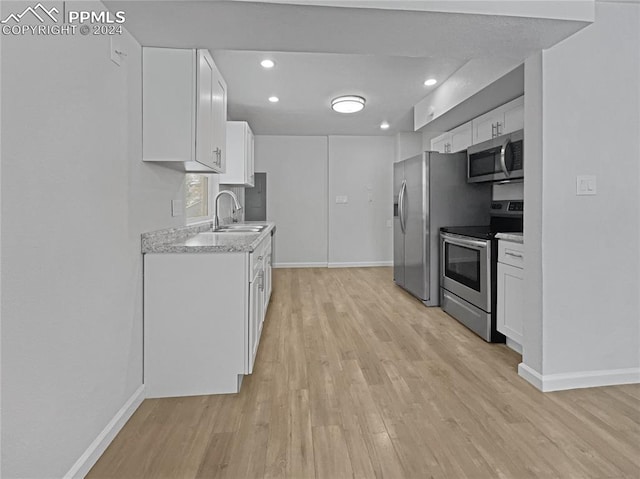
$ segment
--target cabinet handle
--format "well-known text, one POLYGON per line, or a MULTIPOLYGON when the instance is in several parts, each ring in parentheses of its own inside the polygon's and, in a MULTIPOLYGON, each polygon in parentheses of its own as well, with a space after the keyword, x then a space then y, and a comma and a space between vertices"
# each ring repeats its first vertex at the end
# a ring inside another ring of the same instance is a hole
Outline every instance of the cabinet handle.
POLYGON ((505 251, 505 254, 514 257, 523 259, 523 254, 513 253, 509 251, 505 251))
POLYGON ((497 122, 496 125, 496 136, 500 136, 502 133, 502 124, 501 122, 497 122))
POLYGON ((262 271, 259 273, 260 283, 259 287, 260 291, 264 291, 264 271, 262 271))
POLYGON ((497 122, 496 124, 492 123, 492 138, 495 138, 497 135, 496 130, 497 132, 497 122))
POLYGON ((216 157, 215 164, 219 166, 221 166, 221 159, 222 151, 220 148, 216 148, 213 152, 214 153, 216 157))

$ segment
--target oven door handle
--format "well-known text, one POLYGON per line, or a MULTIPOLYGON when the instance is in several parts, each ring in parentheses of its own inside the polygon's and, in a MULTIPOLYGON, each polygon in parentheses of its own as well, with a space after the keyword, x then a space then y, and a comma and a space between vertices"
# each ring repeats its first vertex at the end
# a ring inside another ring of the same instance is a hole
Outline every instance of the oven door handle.
POLYGON ((474 249, 486 249, 488 241, 478 240, 473 240, 463 236, 446 233, 441 234, 444 242, 453 244, 474 249))
POLYGON ((510 176, 510 172, 507 168, 506 163, 506 152, 508 147, 511 142, 510 138, 508 138, 503 144, 501 147, 500 154, 500 160, 501 168, 507 178, 508 177, 510 176))

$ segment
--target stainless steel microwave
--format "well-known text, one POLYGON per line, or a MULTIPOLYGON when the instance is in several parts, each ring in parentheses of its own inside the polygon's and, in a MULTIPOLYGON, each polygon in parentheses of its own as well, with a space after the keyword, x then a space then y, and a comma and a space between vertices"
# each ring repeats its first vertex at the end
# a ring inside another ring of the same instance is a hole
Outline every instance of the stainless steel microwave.
POLYGON ((524 150, 524 130, 519 130, 469 147, 467 151, 467 179, 469 183, 510 180, 524 177, 524 150))

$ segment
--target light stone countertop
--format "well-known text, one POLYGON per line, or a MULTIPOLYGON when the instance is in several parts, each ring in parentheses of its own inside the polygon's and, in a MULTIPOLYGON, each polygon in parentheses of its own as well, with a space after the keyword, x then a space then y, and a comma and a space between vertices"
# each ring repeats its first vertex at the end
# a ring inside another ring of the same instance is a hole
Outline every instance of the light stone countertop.
POLYGON ((142 234, 142 253, 217 253, 252 252, 275 228, 275 222, 247 222, 238 224, 268 225, 263 231, 255 233, 216 233, 211 231, 212 221, 178 228, 166 229, 142 234))
POLYGON ((523 234, 524 233, 520 233, 515 232, 511 233, 497 233, 496 236, 497 239, 509 241, 522 244, 524 243, 523 234))

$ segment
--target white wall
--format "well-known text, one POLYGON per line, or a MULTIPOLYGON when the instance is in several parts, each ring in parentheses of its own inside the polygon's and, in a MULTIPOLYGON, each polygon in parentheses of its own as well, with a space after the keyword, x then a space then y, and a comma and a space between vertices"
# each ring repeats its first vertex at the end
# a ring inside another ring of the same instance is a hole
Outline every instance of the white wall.
POLYGON ((526 189, 527 210, 534 205, 540 206, 540 222, 527 220, 525 227, 527 254, 536 249, 542 252, 541 279, 543 288, 541 298, 537 290, 528 290, 526 301, 538 309, 542 304, 542 317, 530 314, 526 317, 525 332, 542 328, 541 344, 524 344, 524 361, 550 388, 640 380, 640 308, 637 300, 640 288, 640 116, 640 4, 597 2, 595 23, 543 53, 541 64, 541 104, 534 105, 536 111, 542 111, 542 132, 531 131, 529 122, 531 111, 527 111, 527 139, 542 147, 542 162, 536 170, 541 177, 541 189, 526 189), (598 194, 594 196, 576 196, 576 175, 596 175, 598 194), (538 351, 542 352, 541 362, 537 357, 538 351))
POLYGON ((423 134, 414 132, 400 132, 395 135, 395 162, 401 161, 417 155, 426 150, 423 147, 423 134))
MULTIPOLYGON (((182 199, 183 173, 141 161, 141 58, 139 45, 128 35, 122 45, 127 54, 120 68, 109 60, 109 38, 99 36, 25 37, 2 37, 2 322, 2 477, 50 478, 63 476, 142 383, 142 258, 140 252, 141 232, 183 224, 184 217, 171 218, 171 199, 182 199)), ((101 4, 85 3, 83 9, 101 9, 101 4)))
POLYGON ((543 286, 542 266, 544 258, 542 244, 543 190, 543 130, 542 87, 543 83, 542 66, 542 53, 540 52, 525 60, 525 112, 524 167, 525 179, 523 192, 525 201, 524 228, 525 269, 524 282, 523 352, 523 363, 537 372, 542 372, 543 339, 542 330, 543 286))
POLYGON ((275 257, 275 266, 327 266, 327 137, 281 136, 255 136, 255 172, 267 172, 267 220, 276 222, 275 257))
POLYGON ((392 242, 393 196, 392 185, 395 142, 394 137, 329 136, 329 242, 329 267, 350 266, 370 266, 391 264, 393 256, 392 242), (336 204, 336 196, 348 196, 348 204, 336 204))
MULTIPOLYGON (((320 136, 273 136, 257 135, 255 143, 256 172, 267 172, 267 218, 277 223, 275 259, 276 266, 283 267, 305 266, 341 266, 390 264, 392 260, 392 229, 387 226, 387 221, 392 219, 392 165, 397 152, 394 137, 320 136), (335 195, 348 196, 348 204, 335 204, 335 195)), ((419 146, 421 138, 419 134, 405 145, 405 149, 419 146)))

